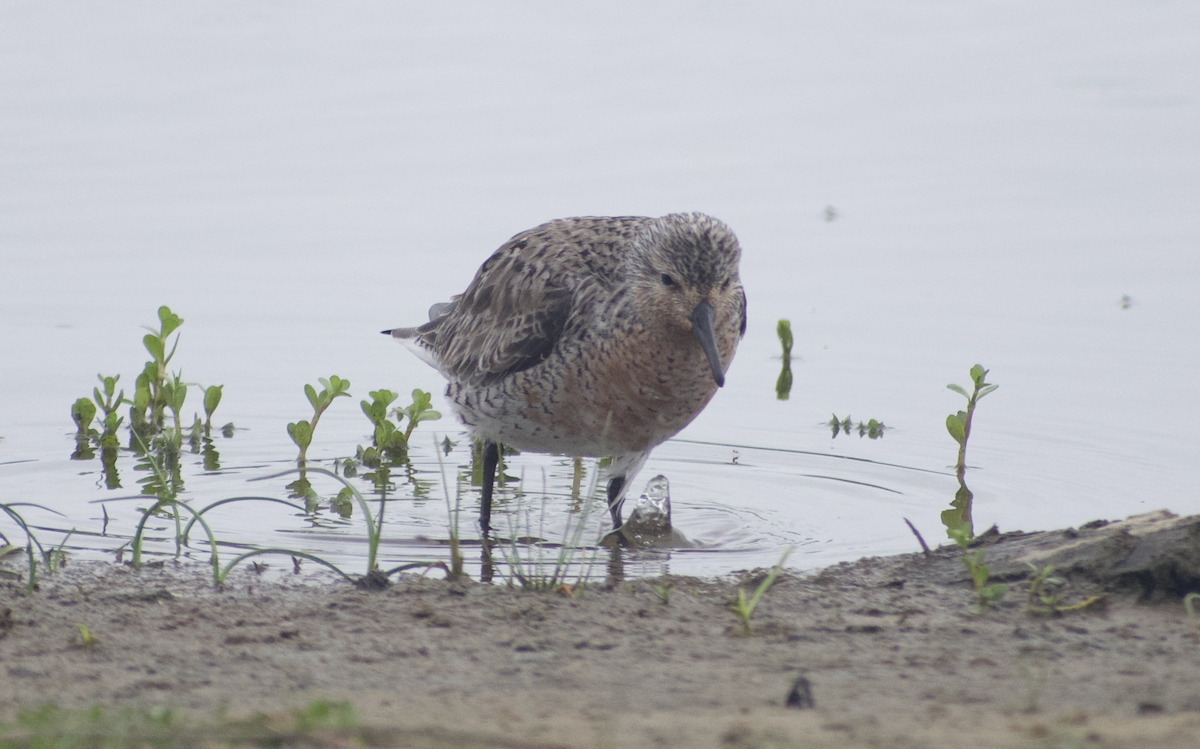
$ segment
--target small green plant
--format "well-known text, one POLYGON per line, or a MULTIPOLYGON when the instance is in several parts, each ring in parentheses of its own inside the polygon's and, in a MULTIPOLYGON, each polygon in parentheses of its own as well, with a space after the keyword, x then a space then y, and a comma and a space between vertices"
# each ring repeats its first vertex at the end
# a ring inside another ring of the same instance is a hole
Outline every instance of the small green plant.
MULTIPOLYGON (((373 445, 376 451, 387 457, 402 460, 407 454, 407 440, 397 424, 390 420, 388 411, 391 405, 399 396, 390 390, 383 389, 375 391, 370 391, 371 401, 361 400, 360 405, 364 413, 374 426, 373 435, 373 445)), ((362 462, 370 465, 365 458, 362 462)))
POLYGON ((93 648, 98 643, 97 639, 86 625, 82 623, 76 623, 79 633, 79 639, 76 643, 81 647, 87 649, 93 648))
POLYGON ((996 389, 998 385, 987 383, 985 379, 988 371, 977 363, 970 371, 974 390, 969 394, 960 385, 950 384, 946 387, 967 399, 967 409, 948 416, 946 420, 946 428, 959 446, 956 468, 956 475, 959 487, 949 509, 941 512, 941 518, 949 537, 954 538, 954 532, 963 531, 973 539, 973 495, 967 486, 965 478, 966 468, 966 450, 971 431, 976 406, 981 399, 996 389))
POLYGON ((188 384, 182 381, 180 371, 168 376, 162 384, 163 399, 172 416, 173 424, 173 429, 170 433, 171 439, 176 445, 181 444, 183 433, 181 412, 188 393, 188 384))
POLYGON ((73 529, 65 535, 58 546, 51 548, 46 557, 46 564, 49 574, 57 573, 66 563, 67 555, 66 544, 70 537, 75 533, 75 529, 73 529))
POLYGON ((96 407, 89 398, 83 397, 76 400, 71 409, 71 416, 77 427, 77 437, 86 440, 90 434, 95 431, 89 428, 96 414, 96 407))
POLYGON ((999 385, 987 383, 985 379, 989 370, 984 369, 982 365, 976 364, 971 368, 970 373, 973 383, 973 390, 969 395, 963 387, 956 384, 950 384, 946 387, 967 399, 967 410, 958 412, 947 417, 946 422, 947 430, 959 445, 959 450, 957 462, 957 470, 961 475, 965 470, 965 460, 967 444, 970 436, 973 418, 976 406, 982 398, 997 389, 999 385))
POLYGON ((389 407, 399 396, 391 391, 385 389, 370 392, 372 401, 360 401, 361 408, 373 425, 373 445, 365 447, 358 446, 355 457, 345 461, 346 475, 355 475, 359 464, 373 469, 362 477, 372 481, 381 497, 385 496, 391 481, 390 469, 407 461, 409 443, 414 430, 420 422, 441 419, 441 414, 431 408, 431 395, 419 389, 412 391, 413 403, 406 407, 391 409, 390 414, 396 421, 389 419, 389 407), (408 418, 407 428, 401 430, 399 424, 408 418))
POLYGON ((403 409, 404 416, 408 417, 408 424, 405 429, 404 437, 406 442, 410 439, 415 428, 422 422, 438 420, 442 417, 441 413, 432 408, 432 398, 430 393, 415 388, 412 392, 413 402, 403 409))
POLYGON ((1089 596, 1073 604, 1065 605, 1058 594, 1051 591, 1050 588, 1064 585, 1066 581, 1053 575, 1054 568, 1050 565, 1040 568, 1028 562, 1031 572, 1026 611, 1031 614, 1059 615, 1101 605, 1105 599, 1105 594, 1089 596))
POLYGON ((963 552, 963 561, 973 582, 976 600, 967 607, 973 614, 981 614, 988 608, 1000 600, 1007 593, 1009 585, 1002 583, 989 583, 990 572, 985 563, 983 548, 970 549, 973 538, 966 526, 948 530, 949 535, 957 544, 963 552))
POLYGON ((97 411, 91 400, 85 397, 77 399, 71 408, 71 416, 78 429, 75 436, 76 448, 71 456, 71 460, 89 460, 95 457, 95 452, 90 442, 99 434, 90 427, 97 411))
POLYGON ((103 414, 101 421, 103 431, 100 437, 99 446, 104 450, 116 451, 120 445, 117 433, 123 422, 123 417, 118 415, 117 410, 120 406, 131 402, 125 398, 124 390, 117 392, 116 388, 120 377, 119 375, 109 377, 97 374, 97 378, 103 387, 103 391, 99 388, 94 388, 93 397, 96 405, 103 414))
POLYGON ((789 546, 783 552, 779 560, 762 581, 749 600, 747 600, 744 589, 739 588, 736 599, 730 603, 730 607, 741 625, 743 634, 749 636, 752 632, 751 619, 758 604, 782 571, 784 564, 794 549, 794 547, 789 546))
POLYGON ((1053 576, 1054 568, 1051 564, 1040 568, 1029 562, 1025 563, 1030 567, 1031 575, 1027 598, 1027 605, 1030 610, 1045 610, 1051 612, 1057 610, 1059 603, 1059 598, 1057 594, 1053 593, 1050 589, 1064 584, 1064 579, 1053 576))
POLYGON ((789 319, 780 319, 777 324, 777 335, 780 341, 782 350, 782 364, 781 371, 776 384, 777 400, 788 400, 793 383, 793 374, 791 368, 793 337, 789 319))
POLYGON ((673 590, 673 582, 667 578, 662 583, 652 586, 652 588, 663 605, 669 605, 673 590))
POLYGON ((223 385, 215 385, 207 387, 204 391, 203 406, 205 412, 204 429, 205 436, 211 436, 211 432, 212 418, 221 400, 223 393, 223 385))
POLYGON ((1194 607, 1194 602, 1200 600, 1200 593, 1192 592, 1184 596, 1183 602, 1187 615, 1189 619, 1194 619, 1196 615, 1194 607))
POLYGON ((860 438, 865 436, 872 440, 881 439, 888 428, 884 423, 875 419, 870 419, 866 422, 854 422, 852 417, 848 416, 840 420, 836 415, 832 413, 830 421, 825 424, 831 428, 833 439, 841 433, 849 435, 852 430, 856 430, 860 438))
MULTIPOLYGON (((211 442, 204 443, 207 430, 202 437, 199 415, 193 415, 190 434, 185 434, 183 409, 190 387, 179 372, 169 373, 168 367, 178 349, 179 337, 178 330, 184 321, 165 306, 158 308, 158 328, 145 326, 149 333, 143 337, 143 344, 150 357, 137 377, 132 400, 117 386, 121 376, 96 375, 101 387, 93 387, 93 399, 80 398, 72 405, 71 414, 77 428, 76 447, 71 459, 90 459, 95 457, 93 445, 100 448, 106 486, 111 490, 122 486, 116 465, 122 443, 117 433, 124 425, 124 418, 117 413, 121 406, 129 404, 129 449, 139 457, 138 470, 150 470, 144 454, 148 450, 159 452, 170 466, 173 479, 179 483, 178 456, 186 438, 193 453, 199 453, 203 442, 205 470, 219 470, 219 457, 211 442), (98 432, 90 426, 93 419, 98 421, 103 432, 98 432), (168 410, 172 416, 172 424, 168 427, 164 421, 168 410)), ((220 399, 221 385, 204 390, 205 409, 211 426, 212 413, 220 399)), ((157 494, 157 478, 146 477, 139 481, 150 494, 157 494)), ((226 437, 232 436, 233 424, 227 424, 224 433, 226 437)))
POLYGON ((71 455, 72 459, 90 459, 96 456, 92 447, 93 442, 105 452, 105 460, 115 459, 115 451, 120 447, 117 432, 124 419, 117 414, 117 408, 130 401, 125 399, 123 390, 118 393, 115 388, 120 376, 107 377, 96 375, 104 389, 93 388, 93 398, 82 397, 76 400, 71 408, 71 416, 77 428, 76 437, 76 451, 71 455), (102 433, 90 428, 99 413, 102 433))
POLYGON ((299 448, 298 461, 302 463, 306 460, 306 452, 312 440, 313 434, 321 416, 336 398, 350 395, 349 390, 350 382, 333 374, 329 379, 318 378, 323 387, 319 394, 311 384, 305 384, 305 394, 313 408, 313 416, 311 421, 301 421, 287 424, 287 430, 293 441, 299 448))
POLYGON ((168 306, 163 305, 158 309, 159 328, 144 326, 149 333, 143 337, 143 345, 152 357, 138 377, 131 412, 131 423, 137 428, 147 424, 153 430, 161 429, 168 401, 164 387, 167 382, 167 367, 178 348, 179 336, 176 332, 185 321, 173 313, 168 306), (175 336, 174 341, 168 341, 173 332, 175 336))

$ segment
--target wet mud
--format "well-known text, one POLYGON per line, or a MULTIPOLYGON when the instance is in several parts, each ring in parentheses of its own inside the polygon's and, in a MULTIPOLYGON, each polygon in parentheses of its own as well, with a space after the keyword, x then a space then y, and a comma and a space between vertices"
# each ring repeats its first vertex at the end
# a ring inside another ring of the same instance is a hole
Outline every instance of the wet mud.
POLYGON ((25 571, 14 554, 3 561, 0 588, 0 721, 40 704, 166 706, 201 715, 279 710, 321 699, 349 700, 385 745, 445 747, 1200 747, 1200 622, 1188 617, 1180 596, 1200 588, 1200 519, 1154 513, 1125 521, 1044 533, 985 534, 979 539, 993 579, 1010 583, 1009 593, 980 616, 967 612, 973 589, 957 547, 886 558, 869 558, 804 575, 782 574, 754 612, 752 634, 746 635, 728 607, 740 587, 751 593, 765 569, 722 580, 675 578, 593 583, 584 590, 550 593, 405 575, 386 588, 369 591, 314 575, 235 573, 225 590, 213 589, 206 568, 192 564, 141 568, 101 563, 71 563, 29 595, 15 576, 25 571), (1028 599, 1029 564, 1055 566, 1055 603, 1028 599), (85 624, 96 642, 84 647, 77 624, 85 624))

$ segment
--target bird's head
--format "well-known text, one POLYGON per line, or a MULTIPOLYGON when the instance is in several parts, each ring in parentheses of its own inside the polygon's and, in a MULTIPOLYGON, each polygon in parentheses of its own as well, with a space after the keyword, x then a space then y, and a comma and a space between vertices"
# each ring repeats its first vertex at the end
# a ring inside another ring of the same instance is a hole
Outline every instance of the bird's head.
POLYGON ((709 362, 714 382, 721 387, 724 383, 724 371, 737 340, 744 332, 745 297, 738 272, 740 247, 732 231, 720 221, 702 213, 683 213, 664 216, 649 223, 636 239, 632 273, 639 305, 652 311, 652 319, 674 334, 692 334, 709 362), (722 362, 721 342, 731 340, 733 344, 724 346, 726 361, 722 362))

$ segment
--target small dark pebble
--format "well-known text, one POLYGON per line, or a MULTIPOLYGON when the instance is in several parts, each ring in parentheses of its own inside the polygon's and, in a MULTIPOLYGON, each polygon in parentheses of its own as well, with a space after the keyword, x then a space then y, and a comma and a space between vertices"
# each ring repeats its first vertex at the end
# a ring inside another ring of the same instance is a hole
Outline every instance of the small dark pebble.
POLYGON ((811 684, 805 676, 798 676, 787 695, 785 702, 786 706, 790 708, 801 709, 807 709, 815 707, 811 684))
POLYGON ((1158 703, 1148 702, 1140 702, 1137 707, 1137 713, 1140 715, 1149 715, 1160 714, 1165 712, 1164 706, 1158 703))

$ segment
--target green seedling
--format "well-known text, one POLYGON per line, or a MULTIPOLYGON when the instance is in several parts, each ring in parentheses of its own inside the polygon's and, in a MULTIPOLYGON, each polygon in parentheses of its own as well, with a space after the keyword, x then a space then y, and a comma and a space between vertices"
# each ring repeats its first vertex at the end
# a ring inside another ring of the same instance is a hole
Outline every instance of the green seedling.
POLYGON ((131 402, 125 398, 124 390, 117 391, 116 387, 120 377, 119 375, 108 377, 98 374, 97 378, 103 387, 103 391, 99 388, 93 388, 93 398, 97 406, 103 414, 102 419, 103 432, 100 438, 99 445, 104 452, 106 459, 115 459, 115 453, 120 445, 117 433, 123 422, 123 417, 118 415, 117 410, 120 406, 131 402))
POLYGON ((874 419, 870 419, 866 424, 859 422, 858 431, 860 438, 866 436, 870 439, 882 438, 886 428, 884 424, 874 419))
POLYGON ((94 388, 92 399, 80 398, 72 405, 71 416, 77 427, 75 452, 71 455, 72 459, 90 459, 96 456, 91 444, 93 440, 101 449, 107 477, 115 475, 114 465, 120 444, 116 433, 123 423, 123 418, 116 413, 120 406, 129 402, 124 396, 124 391, 117 392, 116 386, 120 375, 110 377, 96 375, 104 389, 94 388), (103 432, 98 432, 89 426, 98 415, 103 432))
POLYGON ((71 456, 71 460, 90 460, 96 456, 91 443, 93 437, 97 435, 96 430, 90 428, 96 414, 96 407, 89 398, 78 398, 71 408, 71 416, 78 429, 75 436, 76 448, 71 456))
MULTIPOLYGON (((363 473, 363 478, 372 482, 380 499, 385 499, 388 492, 394 489, 391 474, 391 467, 407 463, 409 441, 413 431, 419 423, 438 419, 441 415, 432 409, 430 395, 418 389, 413 391, 413 403, 405 408, 388 409, 398 397, 396 393, 384 389, 370 392, 372 400, 359 402, 363 412, 373 424, 373 444, 369 446, 358 446, 355 457, 346 461, 343 467, 343 475, 356 476, 359 464, 373 470, 363 473), (408 427, 402 431, 399 425, 407 417, 408 427)), ((414 485, 419 492, 419 485, 414 481, 414 485)), ((409 464, 410 479, 412 474, 409 464)))
POLYGON ((970 373, 973 383, 973 390, 970 394, 961 386, 954 384, 950 384, 946 387, 967 399, 967 410, 958 412, 947 417, 946 422, 947 430, 959 445, 957 468, 960 475, 965 471, 965 458, 967 445, 971 432, 973 418, 976 406, 982 398, 997 389, 999 385, 987 383, 985 378, 989 370, 984 369, 981 365, 977 364, 971 368, 970 373))
POLYGON ((178 347, 179 339, 178 333, 171 343, 167 340, 185 322, 164 305, 158 309, 159 329, 143 326, 150 332, 143 337, 143 345, 152 357, 137 380, 130 422, 137 426, 147 424, 153 429, 162 428, 168 400, 164 388, 167 381, 167 367, 178 347))
POLYGON ((662 604, 665 606, 670 604, 671 596, 673 592, 673 584, 671 580, 665 580, 661 584, 653 585, 652 588, 662 604))
MULTIPOLYGON (((405 429, 404 437, 406 442, 410 439, 415 428, 421 423, 427 421, 441 420, 442 414, 432 408, 431 394, 416 388, 412 392, 413 403, 403 409, 403 415, 408 418, 408 423, 405 429)), ((395 413, 399 417, 401 412, 397 409, 395 413)))
POLYGON ((349 390, 350 382, 333 374, 329 379, 318 378, 323 387, 319 394, 311 384, 305 384, 305 393, 314 411, 311 421, 303 421, 287 424, 287 430, 293 441, 299 448, 298 461, 302 463, 306 460, 306 452, 312 440, 313 434, 321 416, 336 398, 350 395, 349 390))
POLYGON ((836 438, 841 432, 849 435, 853 425, 852 417, 848 416, 843 419, 839 419, 836 414, 832 414, 830 421, 825 424, 831 428, 831 437, 836 438))
POLYGON ((781 371, 776 384, 777 400, 788 400, 793 383, 793 374, 791 368, 793 337, 789 319, 780 319, 777 324, 777 335, 780 341, 782 349, 782 362, 781 371))
MULTIPOLYGON (((371 401, 364 400, 360 402, 361 408, 373 425, 373 448, 359 448, 358 460, 369 467, 377 467, 383 459, 395 463, 403 460, 407 457, 408 443, 405 433, 401 431, 398 425, 389 419, 389 407, 399 396, 390 390, 382 389, 375 391, 370 391, 371 401)), ((403 415, 398 409, 396 415, 403 415)))
POLYGON ((973 383, 973 390, 969 395, 964 388, 955 384, 946 385, 948 389, 958 393, 967 399, 967 409, 948 416, 946 420, 947 430, 959 445, 956 472, 959 487, 949 509, 941 512, 941 518, 950 537, 959 530, 967 532, 969 538, 973 538, 973 495, 967 486, 965 479, 966 465, 966 450, 971 431, 975 409, 979 401, 999 386, 984 381, 988 371, 977 363, 970 372, 973 383))
POLYGON ((1192 592, 1184 596, 1183 602, 1187 615, 1189 619, 1194 619, 1196 615, 1194 607, 1194 602, 1200 600, 1200 593, 1192 592))
POLYGON ((752 632, 751 619, 758 604, 782 571, 783 565, 794 549, 790 546, 784 550, 779 560, 762 581, 749 600, 747 600, 744 589, 739 588, 736 599, 730 604, 730 608, 737 618, 742 627, 743 634, 749 636, 752 632))
POLYGON ((66 534, 58 546, 51 548, 47 556, 46 561, 47 570, 51 574, 57 573, 59 569, 66 565, 67 552, 65 547, 68 540, 74 534, 75 529, 72 530, 66 534))
POLYGON ((188 392, 188 384, 182 381, 180 372, 176 372, 165 379, 162 385, 163 398, 167 408, 171 411, 174 428, 172 436, 176 444, 181 444, 183 431, 181 414, 188 392))
POLYGON ((117 391, 116 386, 120 379, 119 375, 109 377, 98 374, 97 378, 103 386, 103 391, 98 387, 93 388, 93 398, 96 405, 103 414, 103 421, 107 421, 116 415, 117 409, 121 406, 130 402, 125 396, 124 390, 117 391))
POLYGON ((840 419, 832 413, 830 421, 824 425, 831 427, 832 437, 836 439, 839 433, 850 434, 852 430, 857 430, 859 436, 871 439, 881 439, 888 428, 884 423, 875 419, 870 419, 866 422, 854 422, 851 416, 840 419))
POLYGON ((204 428, 205 436, 210 436, 211 432, 212 418, 221 400, 223 393, 223 385, 214 385, 204 389, 203 405, 205 413, 204 428))
POLYGON ((968 608, 974 614, 981 614, 998 601, 1007 593, 1009 585, 1002 583, 989 583, 990 572, 985 563, 983 548, 969 549, 973 537, 966 527, 947 530, 949 534, 963 552, 963 559, 973 583, 976 599, 968 608))
POLYGON ((1027 602, 1027 612, 1031 614, 1043 614, 1056 615, 1085 609, 1100 603, 1105 599, 1105 594, 1090 596, 1072 605, 1064 605, 1057 594, 1051 592, 1050 588, 1065 584, 1065 580, 1053 576, 1053 567, 1049 565, 1041 568, 1027 562, 1031 572, 1031 576, 1027 602))
POLYGON ((1042 609, 1052 612, 1058 609, 1059 597, 1049 589, 1064 584, 1064 580, 1053 575, 1054 568, 1051 564, 1040 568, 1029 562, 1025 563, 1030 567, 1031 575, 1027 598, 1027 607, 1032 611, 1042 609))
POLYGON ((77 427, 77 438, 87 439, 90 434, 94 432, 90 427, 95 417, 97 411, 95 406, 90 399, 84 397, 76 400, 71 409, 71 417, 77 427))
POLYGON ((98 641, 87 626, 82 623, 76 623, 79 633, 79 639, 77 643, 81 648, 90 649, 96 645, 98 641))

